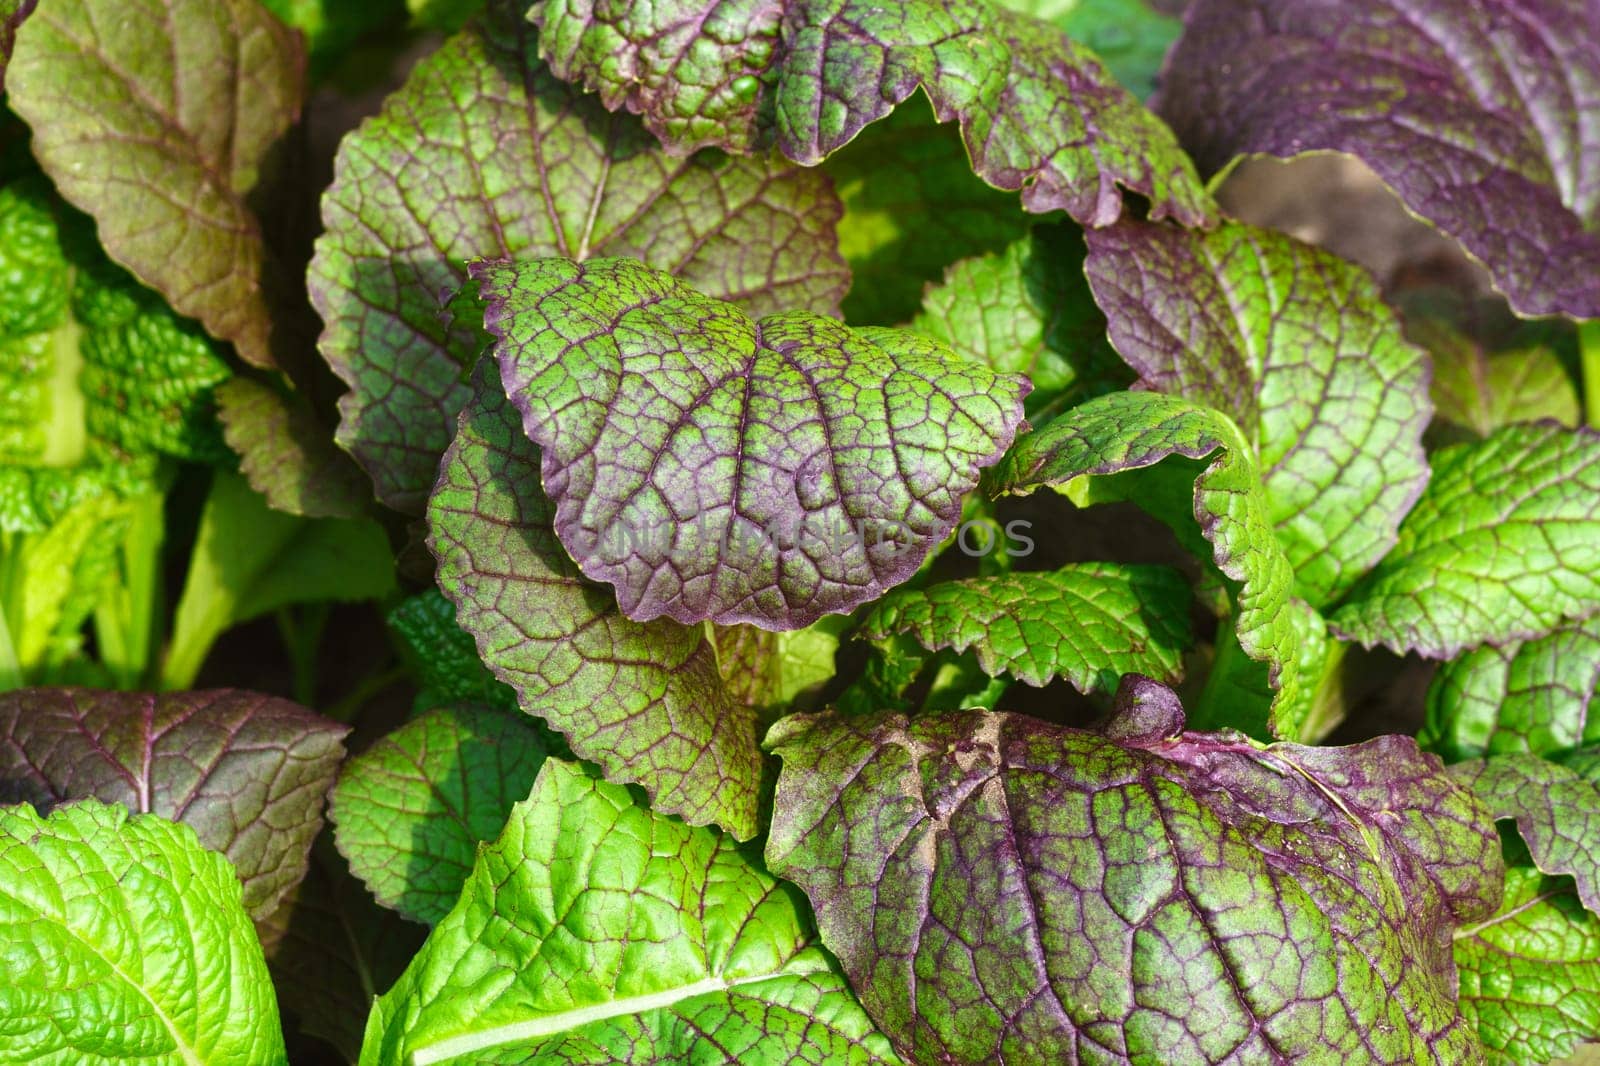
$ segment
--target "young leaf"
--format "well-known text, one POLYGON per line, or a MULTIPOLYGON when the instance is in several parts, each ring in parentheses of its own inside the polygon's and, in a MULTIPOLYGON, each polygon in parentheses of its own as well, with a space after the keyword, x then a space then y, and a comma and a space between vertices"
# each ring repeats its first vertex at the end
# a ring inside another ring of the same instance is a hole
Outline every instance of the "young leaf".
POLYGON ((393 559, 383 529, 371 520, 307 519, 275 511, 239 476, 217 471, 202 517, 182 595, 176 610, 172 639, 162 676, 165 688, 178 689, 191 685, 215 639, 231 627, 289 604, 335 600, 352 601, 383 598, 394 589, 393 559))
POLYGON ((1506 427, 1483 441, 1453 446, 1434 453, 1432 481, 1401 526, 1396 548, 1352 590, 1345 603, 1329 617, 1332 628, 1343 638, 1444 659, 1478 644, 1539 637, 1571 619, 1600 611, 1600 432, 1541 423, 1506 427))
POLYGON ((829 613, 844 613, 910 577, 959 520, 962 497, 1009 445, 1021 420, 1028 382, 956 359, 947 349, 905 331, 849 327, 809 312, 789 312, 758 319, 630 259, 603 259, 582 263, 550 259, 474 265, 503 382, 528 437, 542 448, 544 487, 556 504, 555 533, 588 577, 614 585, 622 611, 631 618, 801 628, 829 613))
POLYGON ((1460 980, 1460 1007, 1464 1019, 1482 1041, 1491 1064, 1543 1064, 1571 1055, 1579 1042, 1590 1040, 1600 1029, 1600 921, 1578 902, 1570 878, 1550 878, 1523 866, 1507 870, 1505 898, 1496 914, 1456 933, 1454 953, 1460 980))
POLYGON ((361 1060, 363 1066, 438 1063, 469 1055, 474 1061, 627 1062, 633 1064, 811 1062, 862 1064, 894 1061, 826 954, 816 946, 797 895, 754 867, 723 835, 672 821, 641 806, 624 788, 587 777, 574 763, 547 761, 529 798, 515 807, 501 837, 482 851, 460 899, 397 984, 373 1009, 361 1060))
POLYGON ((1600 143, 1588 119, 1600 105, 1600 83, 1592 57, 1600 53, 1600 21, 1584 2, 1521 3, 1516 0, 1353 0, 1334 11, 1317 0, 1199 0, 1188 8, 1186 30, 1167 62, 1158 107, 1205 170, 1218 171, 1242 154, 1262 153, 1285 157, 1321 150, 1349 152, 1361 158, 1413 211, 1452 237, 1482 263, 1520 314, 1600 318, 1600 184, 1592 180, 1600 143))
POLYGON ((839 634, 848 623, 842 618, 826 618, 802 630, 778 632, 747 625, 714 627, 713 638, 720 673, 731 697, 763 712, 763 721, 771 721, 773 711, 782 711, 798 698, 821 687, 835 675, 835 655, 839 645, 839 634))
POLYGON ((1129 221, 1087 234, 1089 283, 1110 324, 1111 342, 1148 386, 1227 412, 1255 447, 1272 524, 1295 571, 1295 591, 1316 607, 1327 604, 1381 558, 1395 542, 1397 527, 1429 478, 1421 438, 1429 420, 1426 356, 1406 341, 1367 271, 1286 236, 1240 223, 1226 223, 1210 233, 1129 221))
POLYGON ((193 1066, 200 1063, 282 1066, 286 1061, 274 994, 256 937, 240 904, 240 888, 226 859, 201 847, 192 830, 149 814, 131 818, 122 806, 84 801, 59 808, 46 819, 26 805, 0 808, 0 884, 5 884, 5 905, 0 910, 0 943, 6 944, 6 979, 0 983, 0 1058, 12 1062, 58 1062, 86 1066, 137 1061, 154 1066, 193 1066))
POLYGON ((233 342, 244 360, 262 367, 274 366, 269 258, 260 223, 250 205, 272 150, 298 116, 304 91, 304 56, 300 38, 253 0, 44 0, 18 33, 7 77, 8 102, 33 130, 33 152, 66 199, 96 218, 98 236, 108 254, 165 297, 179 313, 198 319, 213 336, 233 342))
POLYGON ((1434 372, 1431 394, 1436 408, 1436 420, 1483 438, 1511 423, 1550 419, 1570 428, 1581 424, 1581 413, 1577 386, 1554 349, 1542 344, 1525 344, 1493 352, 1471 337, 1439 319, 1418 316, 1407 322, 1407 333, 1432 353, 1434 372))
POLYGON ((269 384, 242 377, 227 382, 215 391, 226 443, 241 457, 241 469, 252 489, 263 495, 274 510, 314 518, 358 518, 367 511, 372 492, 366 478, 344 453, 337 449, 302 398, 284 394, 269 384))
POLYGON ((1009 674, 1037 688, 1063 676, 1081 692, 1115 689, 1123 674, 1138 673, 1173 682, 1183 675, 1182 653, 1192 644, 1189 619, 1191 591, 1183 574, 1165 567, 1083 562, 1047 572, 1029 572, 940 583, 918 589, 896 590, 868 608, 857 635, 870 639, 884 639, 893 633, 910 633, 928 650, 976 651, 978 663, 987 675, 1009 674))
POLYGON ((471 869, 479 843, 497 837, 513 805, 526 797, 547 752, 533 724, 500 710, 483 707, 441 707, 403 725, 345 764, 330 800, 329 812, 339 850, 379 902, 424 925, 436 923, 448 913, 471 869))
POLYGON ((476 395, 463 411, 457 436, 446 454, 429 511, 429 545, 438 561, 437 583, 456 607, 458 624, 475 638, 480 656, 497 678, 514 688, 522 707, 564 734, 575 756, 597 762, 611 780, 641 784, 657 809, 699 824, 714 822, 743 840, 755 835, 761 770, 754 711, 733 699, 720 678, 714 652, 703 627, 688 627, 666 620, 640 624, 623 617, 608 589, 586 581, 558 542, 552 526, 555 509, 541 489, 539 450, 523 435, 518 415, 499 387, 493 362, 485 359, 475 374, 476 395))
POLYGON ((351 875, 325 835, 314 848, 309 872, 268 918, 255 923, 283 1012, 299 1022, 299 1030, 332 1044, 348 1063, 357 1063, 366 1019, 377 996, 393 986, 425 939, 426 930, 389 909, 378 906, 364 886, 351 875))
POLYGON ((1011 714, 970 711, 907 717, 792 716, 775 726, 767 743, 783 760, 766 860, 776 874, 796 880, 812 901, 823 940, 837 955, 865 1007, 902 1055, 919 1062, 1085 1061, 1183 1063, 1311 1060, 1464 1063, 1478 1061, 1475 1039, 1457 1012, 1450 938, 1455 926, 1489 916, 1499 898, 1500 846, 1480 805, 1405 737, 1383 737, 1351 748, 1260 746, 1235 733, 1187 734, 1175 695, 1148 679, 1127 678, 1104 733, 1078 731, 1011 714))
POLYGON ((468 298, 450 303, 466 282, 465 261, 479 256, 638 256, 704 290, 764 313, 788 306, 832 312, 849 279, 834 243, 839 204, 821 175, 766 159, 667 158, 634 119, 613 115, 551 77, 534 55, 535 35, 516 4, 497 0, 477 23, 421 62, 380 113, 343 141, 322 210, 325 231, 308 274, 312 300, 327 326, 319 345, 326 360, 352 390, 342 399, 339 439, 374 480, 380 501, 408 513, 421 513, 468 390, 464 376, 481 348, 481 309, 468 298), (436 209, 446 193, 450 209, 436 209))
POLYGON ((1600 757, 1580 753, 1570 767, 1533 755, 1511 754, 1456 764, 1448 771, 1456 782, 1472 791, 1497 819, 1513 819, 1537 867, 1546 874, 1566 874, 1574 877, 1579 897, 1590 911, 1600 915, 1600 864, 1595 857, 1600 851, 1600 757))
POLYGON ((1590 717, 1589 708, 1600 688, 1600 616, 1592 616, 1586 621, 1568 623, 1542 639, 1479 647, 1441 666, 1427 692, 1427 719, 1418 740, 1450 760, 1520 752, 1544 754, 1600 743, 1600 715, 1590 717))
POLYGON ((1081 237, 1070 226, 1040 226, 997 253, 957 262, 945 272, 942 284, 928 288, 911 328, 952 348, 957 354, 1005 372, 1026 374, 1034 387, 1027 404, 1029 415, 1082 395, 1104 392, 1129 382, 1128 372, 1106 341, 1106 320, 1094 304, 1082 276, 1084 249, 1081 237))
POLYGON ((1017 210, 1011 194, 992 188, 974 175, 958 130, 941 125, 923 100, 914 100, 899 108, 828 159, 820 169, 830 177, 845 211, 838 224, 839 249, 851 269, 851 288, 841 304, 844 319, 853 325, 902 325, 916 313, 926 284, 937 281, 953 259, 997 251, 1026 236, 1033 218, 1017 210))
POLYGON ((742 152, 767 140, 770 126, 785 156, 809 166, 818 163, 922 88, 941 122, 958 120, 976 174, 999 189, 1019 190, 1029 212, 1064 210, 1085 225, 1109 225, 1123 211, 1120 186, 1150 199, 1152 218, 1172 217, 1190 226, 1211 221, 1214 208, 1170 132, 1110 76, 1093 54, 1047 24, 981 0, 911 0, 890 6, 859 0, 744 0, 729 6, 699 0, 601 5, 591 0, 539 0, 529 12, 546 34, 541 52, 559 77, 581 82, 613 110, 626 106, 677 152, 709 144, 742 152))
MULTIPOLYGON (((1193 501, 1182 509, 1193 515, 1219 569, 1238 584, 1235 636, 1248 656, 1268 665, 1268 684, 1277 692, 1265 728, 1274 732, 1289 724, 1284 713, 1301 699, 1299 626, 1291 614, 1293 571, 1274 534, 1252 451, 1233 422, 1218 412, 1174 396, 1134 391, 1108 394, 1074 408, 1018 442, 993 473, 997 491, 1024 494, 1046 486, 1060 489, 1082 504, 1105 498, 1134 498, 1148 506, 1170 496, 1175 506, 1180 495, 1193 501), (1207 466, 1173 468, 1154 489, 1120 490, 1096 477, 1146 469, 1176 456, 1201 461, 1214 456, 1207 466)), ((1177 527, 1188 525, 1174 513, 1157 515, 1177 527)))
POLYGON ((322 806, 345 752, 341 741, 349 730, 285 700, 232 690, 155 695, 67 689, 30 689, 0 695, 0 803, 28 802, 45 812, 59 803, 87 798, 122 804, 135 814, 150 813, 193 827, 203 845, 227 855, 243 884, 243 904, 252 917, 266 917, 305 873, 310 846, 322 824, 322 806))

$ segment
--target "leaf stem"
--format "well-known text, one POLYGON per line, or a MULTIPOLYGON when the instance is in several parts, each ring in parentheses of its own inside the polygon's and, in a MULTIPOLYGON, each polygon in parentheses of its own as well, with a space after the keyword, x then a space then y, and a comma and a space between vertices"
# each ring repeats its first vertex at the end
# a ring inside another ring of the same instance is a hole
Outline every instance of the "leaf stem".
POLYGON ((1586 423, 1593 428, 1600 429, 1600 319, 1580 323, 1578 329, 1579 345, 1583 383, 1586 423))

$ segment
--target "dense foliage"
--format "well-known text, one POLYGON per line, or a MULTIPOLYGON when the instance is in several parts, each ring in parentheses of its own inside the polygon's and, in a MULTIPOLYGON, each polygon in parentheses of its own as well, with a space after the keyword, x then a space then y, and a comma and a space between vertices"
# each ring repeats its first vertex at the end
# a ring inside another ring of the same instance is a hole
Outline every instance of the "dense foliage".
POLYGON ((1600 1035, 1600 540, 1600 8, 1594 0, 383 0, 0 0, 0 1064, 795 1063, 1552 1063, 1600 1035), (1239 190, 1256 160, 1332 152, 1359 160, 1371 188, 1443 234, 1439 261, 1376 269, 1326 226, 1288 232, 1239 190))

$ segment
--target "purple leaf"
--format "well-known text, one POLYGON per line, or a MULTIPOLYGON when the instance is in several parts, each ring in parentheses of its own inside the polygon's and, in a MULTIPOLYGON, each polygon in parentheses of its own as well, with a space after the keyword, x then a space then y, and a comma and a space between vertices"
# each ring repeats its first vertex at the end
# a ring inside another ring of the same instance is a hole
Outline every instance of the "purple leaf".
POLYGON ((1019 191, 1029 212, 1064 210, 1083 225, 1107 225, 1122 215, 1124 188, 1148 198, 1152 219, 1171 217, 1189 226, 1213 222, 1216 209, 1169 131, 1111 76, 1093 53, 1047 22, 985 0, 904 0, 891 4, 860 0, 539 0, 529 12, 545 33, 541 54, 556 74, 598 92, 605 106, 642 114, 647 127, 680 152, 708 144, 743 152, 775 141, 787 157, 809 166, 820 162, 922 89, 940 122, 958 121, 974 172, 996 188, 1019 191))
POLYGON ((1236 733, 1187 733, 1176 695, 1151 680, 1130 675, 1103 732, 1073 730, 1017 715, 974 711, 907 717, 792 716, 775 725, 766 742, 783 760, 766 857, 772 872, 797 882, 812 900, 823 942, 838 956, 868 1012, 907 1060, 924 1063, 1037 1062, 1164 1063, 1326 1061, 1464 1063, 1481 1061, 1475 1035, 1458 1014, 1451 938, 1456 926, 1488 916, 1500 899, 1500 844, 1481 805, 1408 738, 1387 736, 1345 749, 1256 744, 1236 733))
POLYGON ((847 327, 833 319, 798 310, 755 318, 734 304, 711 298, 635 260, 607 258, 581 263, 560 259, 474 264, 505 392, 521 414, 523 432, 543 450, 543 485, 556 506, 555 532, 587 577, 614 585, 623 614, 641 622, 664 616, 681 622, 752 623, 773 629, 798 629, 826 614, 847 612, 909 578, 958 522, 963 495, 977 484, 979 470, 1001 458, 1021 423, 1028 380, 960 359, 946 347, 905 330, 847 327))
POLYGON ((1592 120, 1600 106, 1600 11, 1591 0, 1342 0, 1197 0, 1188 10, 1186 31, 1167 59, 1157 106, 1204 169, 1217 172, 1243 153, 1264 153, 1284 157, 1325 149, 1356 154, 1420 216, 1436 225, 1484 263, 1517 312, 1527 315, 1562 313, 1579 318, 1600 317, 1600 126, 1592 120))
POLYGON ((44 812, 58 803, 85 798, 124 804, 134 813, 151 813, 192 826, 205 846, 228 855, 243 883, 244 907, 256 919, 270 915, 283 897, 305 874, 310 846, 322 824, 323 803, 342 759, 347 728, 284 700, 232 689, 155 695, 71 689, 26 689, 0 695, 0 803, 29 802, 44 812))
POLYGON ((179 314, 197 319, 213 337, 233 342, 243 360, 271 368, 290 355, 281 289, 289 283, 271 254, 255 210, 285 134, 298 118, 305 92, 305 53, 301 38, 254 0, 49 0, 21 26, 7 75, 8 103, 33 131, 33 153, 65 199, 95 218, 99 240, 108 255, 166 298, 179 314))
POLYGON ((476 394, 462 412, 458 432, 443 461, 439 483, 429 504, 430 547, 438 561, 438 586, 456 606, 456 622, 475 639, 479 654, 496 678, 515 689, 520 706, 564 733, 575 756, 598 763, 609 780, 642 785, 655 809, 698 825, 714 822, 742 840, 757 834, 761 763, 754 710, 733 699, 718 672, 717 658, 705 626, 684 626, 665 618, 642 624, 624 617, 608 589, 586 580, 558 542, 552 526, 556 510, 540 486, 540 451, 522 432, 518 416, 498 384, 493 361, 485 359, 473 374, 476 394))
POLYGON ((482 348, 481 309, 463 289, 468 259, 490 256, 635 256, 676 274, 701 290, 763 313, 791 306, 833 314, 850 280, 834 235, 841 208, 826 177, 771 158, 730 158, 711 153, 670 159, 635 118, 609 115, 598 103, 553 78, 535 55, 536 35, 517 4, 496 0, 477 22, 421 62, 380 113, 344 139, 321 211, 325 229, 308 274, 311 298, 326 325, 319 350, 351 391, 341 399, 338 439, 374 480, 380 501, 407 513, 421 513, 469 390, 464 375, 482 348))
POLYGON ((269 385, 244 377, 237 377, 216 388, 217 413, 228 445, 240 456, 240 469, 253 489, 264 496, 273 509, 307 517, 361 518, 370 509, 371 490, 368 481, 347 455, 338 449, 303 398, 284 394, 269 385))

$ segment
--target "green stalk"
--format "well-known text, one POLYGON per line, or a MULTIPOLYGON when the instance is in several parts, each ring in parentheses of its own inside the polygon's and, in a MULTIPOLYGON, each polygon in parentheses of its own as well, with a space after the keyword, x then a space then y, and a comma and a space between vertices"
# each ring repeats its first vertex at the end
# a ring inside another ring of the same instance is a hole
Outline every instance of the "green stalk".
POLYGON ((20 663, 11 636, 4 610, 0 610, 0 691, 8 691, 23 687, 23 677, 20 663))
POLYGON ((1592 428, 1600 429, 1600 320, 1592 320, 1579 324, 1578 331, 1586 422, 1592 428))
POLYGON ((121 552, 121 586, 97 605, 93 619, 101 660, 112 672, 118 686, 125 689, 139 688, 152 681, 157 634, 163 599, 161 556, 165 533, 163 495, 154 492, 135 500, 121 552))

